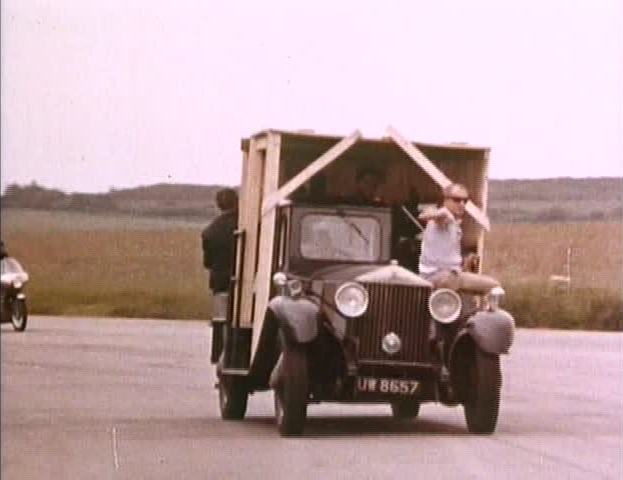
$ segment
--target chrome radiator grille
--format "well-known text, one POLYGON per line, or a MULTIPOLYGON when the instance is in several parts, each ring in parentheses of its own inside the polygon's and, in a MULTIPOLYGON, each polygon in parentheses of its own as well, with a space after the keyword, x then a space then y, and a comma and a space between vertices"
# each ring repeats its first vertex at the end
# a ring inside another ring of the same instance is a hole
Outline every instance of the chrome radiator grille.
POLYGON ((399 285, 369 284, 363 284, 369 294, 369 308, 364 316, 352 322, 350 332, 358 341, 358 357, 362 360, 384 360, 418 362, 427 362, 429 355, 429 347, 428 342, 430 322, 430 317, 427 304, 430 293, 430 288, 399 285), (402 349, 396 354, 390 356, 382 350, 381 343, 384 336, 389 332, 393 332, 399 336, 402 341, 402 349))

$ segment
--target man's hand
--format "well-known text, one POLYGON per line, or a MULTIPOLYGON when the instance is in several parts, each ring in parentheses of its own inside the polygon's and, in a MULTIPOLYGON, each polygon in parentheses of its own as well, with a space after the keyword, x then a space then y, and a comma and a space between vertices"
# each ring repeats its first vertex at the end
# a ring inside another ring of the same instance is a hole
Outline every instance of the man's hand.
POLYGON ((462 264, 463 271, 477 273, 479 269, 480 258, 477 254, 472 252, 464 256, 463 261, 463 266, 462 264))
POLYGON ((442 208, 426 210, 419 215, 419 219, 425 221, 434 221, 440 225, 445 226, 452 222, 454 218, 450 211, 444 207, 440 207, 442 208))

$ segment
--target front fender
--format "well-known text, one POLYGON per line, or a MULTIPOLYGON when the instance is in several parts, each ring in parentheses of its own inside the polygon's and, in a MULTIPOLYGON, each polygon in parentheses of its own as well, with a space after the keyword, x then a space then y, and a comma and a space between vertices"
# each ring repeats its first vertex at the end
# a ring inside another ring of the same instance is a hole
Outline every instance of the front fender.
POLYGON ((466 323, 466 331, 473 339, 480 349, 491 354, 507 354, 514 340, 515 321, 511 314, 501 309, 490 311, 482 311, 478 312, 468 319, 466 323))
POLYGON ((279 325, 285 336, 287 341, 294 343, 308 343, 315 339, 318 334, 318 326, 320 309, 318 305, 305 297, 293 298, 287 296, 279 295, 271 299, 268 306, 278 321, 279 325))

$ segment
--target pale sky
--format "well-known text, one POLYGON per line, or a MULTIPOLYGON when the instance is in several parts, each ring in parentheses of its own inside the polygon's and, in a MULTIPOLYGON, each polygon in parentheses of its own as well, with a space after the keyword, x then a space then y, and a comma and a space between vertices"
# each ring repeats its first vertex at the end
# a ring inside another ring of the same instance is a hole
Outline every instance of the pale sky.
POLYGON ((319 133, 346 135, 358 127, 365 136, 380 137, 389 123, 412 140, 427 142, 463 141, 492 147, 491 178, 525 178, 605 176, 623 176, 623 9, 619 0, 590 0, 294 1, 280 0, 155 2, 150 0, 2 0, 1 7, 1 189, 9 183, 37 183, 67 191, 94 192, 163 182, 237 185, 241 177, 239 139, 264 128, 313 129, 319 133))

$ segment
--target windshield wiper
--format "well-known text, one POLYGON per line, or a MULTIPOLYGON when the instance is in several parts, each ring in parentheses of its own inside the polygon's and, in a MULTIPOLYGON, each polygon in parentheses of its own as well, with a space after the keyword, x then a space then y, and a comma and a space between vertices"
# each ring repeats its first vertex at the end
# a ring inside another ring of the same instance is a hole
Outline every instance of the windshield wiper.
POLYGON ((401 209, 403 212, 411 222, 419 228, 422 232, 425 230, 423 226, 420 223, 411 213, 404 205, 401 205, 401 209))
POLYGON ((364 235, 360 228, 351 220, 347 218, 345 212, 339 208, 335 210, 341 220, 342 219, 350 228, 354 230, 365 243, 366 247, 368 247, 370 242, 368 238, 364 235))

